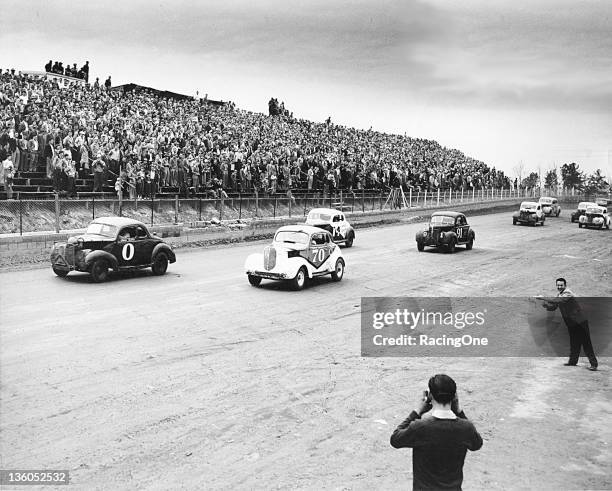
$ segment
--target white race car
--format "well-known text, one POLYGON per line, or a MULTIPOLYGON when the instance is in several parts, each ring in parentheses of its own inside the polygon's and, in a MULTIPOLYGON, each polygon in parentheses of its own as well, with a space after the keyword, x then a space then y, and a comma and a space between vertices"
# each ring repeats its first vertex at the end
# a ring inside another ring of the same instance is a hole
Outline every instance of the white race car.
POLYGON ((332 234, 332 238, 336 243, 343 244, 348 248, 352 246, 355 236, 354 228, 347 221, 343 212, 335 209, 325 208, 315 208, 310 211, 306 219, 306 225, 310 225, 327 230, 332 234))
POLYGON ((334 243, 331 234, 327 231, 320 228, 306 225, 293 225, 279 228, 275 234, 272 244, 265 247, 263 254, 259 253, 253 254, 247 257, 244 268, 250 284, 258 287, 262 279, 283 280, 291 283, 292 287, 297 290, 304 288, 307 279, 330 274, 333 281, 341 281, 343 277, 345 268, 345 261, 338 245, 334 243))
POLYGON ((601 229, 603 228, 610 229, 611 221, 607 208, 594 205, 596 206, 589 206, 586 210, 585 214, 579 217, 578 224, 579 228, 597 228, 601 229))

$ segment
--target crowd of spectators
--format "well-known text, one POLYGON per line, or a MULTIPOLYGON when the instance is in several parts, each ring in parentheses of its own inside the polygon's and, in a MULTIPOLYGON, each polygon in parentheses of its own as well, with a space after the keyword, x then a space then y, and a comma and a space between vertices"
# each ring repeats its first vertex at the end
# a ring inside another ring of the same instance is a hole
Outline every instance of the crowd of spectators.
POLYGON ((48 73, 53 73, 61 75, 68 76, 84 80, 88 83, 89 77, 89 60, 79 69, 75 63, 71 66, 67 63, 65 68, 62 62, 55 61, 55 64, 52 60, 48 60, 50 61, 45 65, 45 71, 48 73))
POLYGON ((93 191, 101 191, 108 180, 119 181, 115 188, 130 196, 147 196, 157 193, 163 187, 176 188, 184 197, 197 193, 251 192, 275 193, 298 189, 331 192, 341 188, 347 190, 405 188, 419 190, 509 187, 510 183, 503 173, 465 155, 461 151, 442 147, 435 141, 354 128, 293 118, 285 113, 273 116, 237 109, 232 103, 214 107, 205 100, 166 98, 144 90, 125 93, 95 84, 75 84, 63 89, 52 80, 3 71, 0 75, 0 147, 12 162, 15 173, 42 169, 53 181, 55 189, 74 193, 74 178, 93 179, 93 191))

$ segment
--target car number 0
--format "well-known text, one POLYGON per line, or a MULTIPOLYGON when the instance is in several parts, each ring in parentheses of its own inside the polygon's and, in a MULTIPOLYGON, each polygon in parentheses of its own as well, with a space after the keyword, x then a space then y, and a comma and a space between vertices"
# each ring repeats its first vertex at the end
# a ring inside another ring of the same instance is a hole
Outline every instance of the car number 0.
POLYGON ((325 250, 323 249, 319 249, 319 250, 315 252, 314 258, 314 262, 323 262, 325 255, 325 250))
POLYGON ((130 261, 134 256, 134 246, 132 243, 128 243, 123 246, 122 252, 122 256, 125 261, 130 261))

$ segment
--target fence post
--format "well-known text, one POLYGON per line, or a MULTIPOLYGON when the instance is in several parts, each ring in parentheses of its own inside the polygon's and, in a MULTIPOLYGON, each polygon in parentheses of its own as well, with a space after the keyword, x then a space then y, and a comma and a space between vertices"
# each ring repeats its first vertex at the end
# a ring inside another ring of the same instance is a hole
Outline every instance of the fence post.
POLYGON ((427 193, 427 189, 424 190, 424 195, 423 208, 427 207, 426 206, 427 193))
POLYGON ((92 220, 96 219, 95 218, 95 195, 93 195, 92 198, 92 220))
POLYGON ((242 197, 240 192, 239 194, 239 220, 241 219, 242 205, 242 197))
POLYGON ((198 221, 201 221, 202 203, 202 199, 200 196, 198 199, 198 205, 199 203, 198 210, 199 208, 198 215, 198 221))
POLYGON ((277 199, 277 198, 275 195, 274 202, 273 213, 273 217, 276 218, 277 199))
POLYGON ((440 189, 438 186, 437 193, 437 207, 441 206, 440 205, 440 189))
POLYGON ((19 208, 19 222, 20 236, 23 235, 23 222, 22 224, 23 213, 21 196, 18 192, 19 208))
POLYGON ((412 208, 412 186, 409 190, 409 208, 412 208))
POLYGON ((292 216, 292 194, 289 190, 288 203, 288 208, 289 218, 293 217, 292 216))
POLYGON ((221 194, 220 197, 219 215, 219 219, 220 221, 223 220, 224 199, 224 198, 223 194, 221 194))
POLYGON ((58 234, 60 230, 59 225, 60 203, 59 205, 59 195, 56 191, 55 196, 55 230, 58 234))
POLYGON ((306 212, 308 199, 308 192, 306 192, 304 198, 304 210, 303 215, 306 216, 306 212))
POLYGON ((473 187, 472 198, 472 202, 475 202, 475 187, 473 187))
POLYGON ((362 213, 366 212, 365 211, 365 188, 362 188, 362 213))
POLYGON ((152 192, 151 197, 151 225, 153 225, 154 221, 154 197, 152 192))

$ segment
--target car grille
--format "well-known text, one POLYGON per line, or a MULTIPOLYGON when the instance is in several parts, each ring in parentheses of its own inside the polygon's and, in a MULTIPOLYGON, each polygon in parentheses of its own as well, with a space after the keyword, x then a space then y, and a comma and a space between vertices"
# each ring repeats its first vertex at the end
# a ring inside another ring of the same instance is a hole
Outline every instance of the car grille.
POLYGON ((74 266, 75 262, 75 249, 74 245, 68 243, 65 247, 64 258, 67 263, 72 266, 74 266))
POLYGON ((271 246, 267 246, 264 250, 264 268, 268 271, 273 269, 276 265, 276 259, 277 253, 275 248, 271 246))
POLYGON ((531 213, 530 212, 523 211, 520 215, 521 218, 527 220, 531 217, 531 213))

